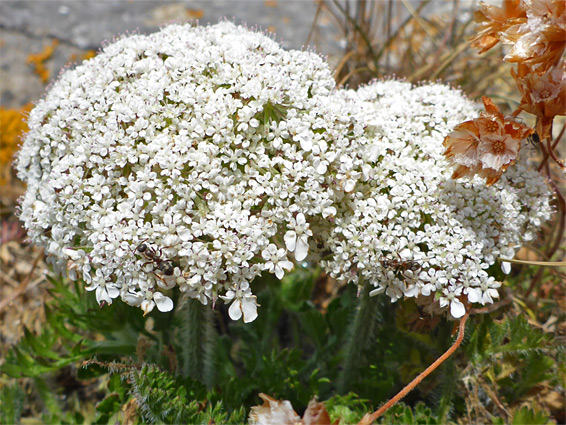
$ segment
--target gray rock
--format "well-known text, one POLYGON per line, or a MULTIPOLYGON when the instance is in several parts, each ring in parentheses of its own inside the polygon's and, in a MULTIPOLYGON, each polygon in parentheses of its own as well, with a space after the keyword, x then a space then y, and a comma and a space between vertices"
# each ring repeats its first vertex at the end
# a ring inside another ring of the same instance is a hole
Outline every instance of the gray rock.
MULTIPOLYGON (((97 50, 106 43, 123 34, 136 33, 147 34, 158 30, 160 26, 174 22, 186 22, 199 18, 200 24, 215 23, 222 19, 228 19, 240 24, 275 32, 275 39, 287 48, 302 49, 310 31, 317 7, 315 1, 301 0, 258 1, 254 0, 214 1, 144 1, 124 0, 102 1, 57 1, 53 0, 37 1, 11 1, 1 0, 0 5, 1 56, 0 69, 0 100, 3 107, 19 107, 42 96, 45 86, 36 73, 33 66, 27 63, 28 56, 41 51, 55 40, 59 41, 53 55, 43 63, 50 72, 51 82, 64 67, 72 66, 73 61, 81 60, 80 55, 89 50, 97 50)), ((325 42, 316 48, 312 45, 308 48, 321 52, 340 51, 333 32, 329 37, 318 38, 325 42)), ((333 28, 327 26, 326 31, 331 33, 333 28)))

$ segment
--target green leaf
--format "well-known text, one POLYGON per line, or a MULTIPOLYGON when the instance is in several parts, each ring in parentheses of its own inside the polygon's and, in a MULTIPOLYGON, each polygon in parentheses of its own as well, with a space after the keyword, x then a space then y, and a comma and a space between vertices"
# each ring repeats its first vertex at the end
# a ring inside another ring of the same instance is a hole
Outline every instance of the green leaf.
POLYGON ((543 425, 547 424, 551 422, 550 418, 543 412, 539 411, 535 411, 527 406, 523 406, 523 407, 514 412, 513 418, 511 423, 514 425, 522 425, 526 424, 533 425, 543 425))
POLYGON ((116 393, 112 393, 107 396, 100 402, 96 404, 94 424, 107 424, 111 422, 111 418, 119 412, 122 405, 122 400, 120 396, 116 393))
POLYGON ((322 348, 326 340, 327 327, 326 322, 322 314, 310 303, 304 302, 299 315, 300 322, 304 331, 309 335, 318 349, 322 348))
POLYGON ((11 424, 20 423, 21 416, 25 401, 25 392, 16 382, 12 385, 0 387, 0 423, 5 424, 11 424))
POLYGON ((349 393, 346 395, 335 395, 324 402, 325 403, 325 407, 331 419, 331 423, 334 423, 334 421, 339 420, 340 425, 353 424, 358 423, 367 412, 373 411, 367 400, 361 399, 354 393, 349 393))
POLYGON ((390 409, 379 419, 379 423, 388 424, 410 424, 429 425, 442 423, 424 403, 420 402, 413 409, 403 403, 399 403, 395 405, 390 409))
POLYGON ((59 355, 51 350, 55 338, 52 337, 49 332, 44 333, 39 337, 37 337, 31 333, 27 327, 24 327, 24 342, 31 347, 31 350, 37 355, 55 360, 59 358, 59 355))
MULTIPOLYGON (((47 409, 53 418, 61 417, 63 414, 59 401, 56 396, 52 390, 46 383, 43 379, 39 378, 35 378, 34 382, 44 404, 47 409)), ((53 422, 57 420, 53 419, 48 422, 53 422)))

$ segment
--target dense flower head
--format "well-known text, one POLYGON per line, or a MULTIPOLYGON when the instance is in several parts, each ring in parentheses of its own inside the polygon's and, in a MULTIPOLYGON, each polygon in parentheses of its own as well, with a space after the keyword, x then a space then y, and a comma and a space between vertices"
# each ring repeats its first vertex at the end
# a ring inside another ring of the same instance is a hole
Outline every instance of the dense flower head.
POLYGON ((522 0, 502 0, 502 8, 482 2, 480 8, 474 13, 474 18, 477 23, 477 33, 472 39, 472 47, 476 48, 481 53, 487 51, 496 45, 500 40, 500 35, 510 27, 516 24, 526 22, 526 15, 525 6, 522 0))
POLYGON ((525 5, 526 13, 526 19, 519 23, 515 23, 501 34, 501 41, 512 46, 504 59, 510 62, 527 64, 537 68, 541 72, 556 64, 562 56, 566 47, 566 2, 562 0, 522 0, 525 5))
POLYGON ((499 283, 490 275, 497 257, 511 258, 521 244, 533 238, 540 223, 550 217, 549 190, 544 180, 522 160, 491 187, 478 177, 468 180, 451 180, 451 165, 444 156, 443 140, 456 123, 477 117, 477 107, 457 91, 436 83, 415 87, 408 83, 396 81, 378 81, 349 94, 363 101, 367 128, 366 162, 372 166, 367 172, 368 180, 362 180, 344 201, 334 218, 335 226, 326 234, 325 249, 330 254, 322 263, 334 277, 356 283, 370 282, 371 294, 385 293, 394 301, 406 297, 415 297, 431 311, 449 310, 452 316, 461 317, 465 312, 465 303, 492 303, 498 296, 499 283))
POLYGON ((30 114, 30 130, 18 158, 17 170, 28 186, 21 208, 21 217, 33 242, 43 245, 50 256, 76 276, 84 278, 100 303, 110 303, 117 297, 148 312, 155 307, 164 312, 174 307, 166 292, 174 287, 206 304, 219 298, 232 303, 229 311, 232 318, 251 322, 257 316, 257 304, 249 283, 265 270, 279 276, 307 257, 311 236, 309 217, 334 215, 335 191, 348 186, 357 178, 348 172, 356 163, 354 138, 362 138, 362 130, 337 106, 325 101, 335 86, 328 66, 317 54, 301 51, 285 51, 270 37, 227 22, 207 27, 172 25, 153 35, 127 37, 107 46, 99 55, 75 69, 65 72, 30 114))
POLYGON ((118 298, 147 312, 173 310, 172 288, 205 304, 223 300, 232 319, 255 320, 258 305, 250 283, 265 271, 281 278, 299 262, 319 262, 332 276, 361 285, 370 283, 373 294, 384 292, 393 300, 413 296, 432 311, 449 310, 454 317, 463 316, 466 302, 486 304, 497 298, 499 284, 489 273, 498 256, 513 257, 515 249, 533 237, 537 227, 550 216, 549 191, 543 179, 521 160, 491 187, 481 179, 451 180, 450 162, 443 156, 443 140, 460 121, 477 118, 476 107, 458 92, 438 84, 415 87, 400 81, 376 82, 357 91, 335 89, 329 66, 315 53, 284 50, 268 36, 225 22, 212 26, 171 25, 152 35, 126 37, 106 47, 98 56, 63 74, 29 115, 29 131, 17 161, 18 174, 28 185, 21 207, 21 217, 32 241, 43 246, 55 265, 84 280, 102 305, 118 298))

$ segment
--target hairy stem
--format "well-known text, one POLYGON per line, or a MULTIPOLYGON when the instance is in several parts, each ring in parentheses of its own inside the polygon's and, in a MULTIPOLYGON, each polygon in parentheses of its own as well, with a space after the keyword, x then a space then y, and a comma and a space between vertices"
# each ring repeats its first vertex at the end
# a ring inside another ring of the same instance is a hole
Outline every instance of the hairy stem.
POLYGON ((202 305, 198 300, 190 299, 180 308, 180 316, 181 324, 178 336, 181 345, 180 366, 181 374, 203 382, 209 389, 214 385, 215 377, 215 351, 217 339, 217 333, 214 323, 214 313, 210 307, 202 305))
POLYGON ((372 308, 372 301, 369 296, 369 289, 366 284, 359 295, 359 304, 356 310, 355 316, 349 328, 345 349, 345 355, 343 367, 338 378, 337 388, 339 393, 343 393, 347 391, 349 383, 359 366, 359 357, 373 330, 376 317, 376 309, 372 308))

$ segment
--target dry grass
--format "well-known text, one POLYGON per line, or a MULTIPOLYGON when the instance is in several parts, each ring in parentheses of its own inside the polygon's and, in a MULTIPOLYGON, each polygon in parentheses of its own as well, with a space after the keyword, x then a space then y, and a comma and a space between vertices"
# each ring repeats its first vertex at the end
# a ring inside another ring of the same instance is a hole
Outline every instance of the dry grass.
POLYGON ((320 21, 330 21, 339 28, 345 45, 342 57, 337 59, 336 78, 339 85, 347 85, 354 88, 373 79, 394 75, 412 82, 439 80, 460 87, 473 98, 488 94, 493 90, 507 94, 512 87, 507 84, 507 69, 496 52, 481 57, 470 49, 468 40, 473 27, 470 13, 461 9, 459 0, 443 3, 443 11, 437 12, 430 10, 431 0, 424 0, 418 3, 406 1, 383 1, 377 2, 360 0, 347 2, 317 0, 318 12, 310 33, 313 40, 319 37, 320 21))

